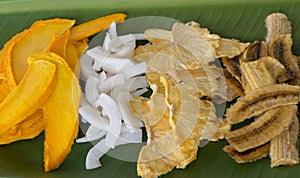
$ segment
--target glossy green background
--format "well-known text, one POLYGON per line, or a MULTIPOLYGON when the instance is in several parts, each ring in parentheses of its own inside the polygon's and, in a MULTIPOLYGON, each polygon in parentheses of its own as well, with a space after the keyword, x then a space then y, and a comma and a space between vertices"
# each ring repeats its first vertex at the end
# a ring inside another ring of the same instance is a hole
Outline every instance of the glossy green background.
MULTIPOLYGON (((150 0, 146 1, 134 0, 58 0, 1 0, 0 5, 0 47, 13 35, 30 26, 33 21, 43 19, 57 17, 76 19, 79 23, 101 16, 117 12, 123 12, 128 14, 128 18, 140 16, 154 15, 174 18, 184 22, 192 20, 200 23, 202 27, 208 27, 212 33, 217 33, 224 37, 231 38, 237 38, 243 41, 253 41, 256 39, 263 40, 265 35, 264 20, 267 15, 272 12, 282 12, 287 14, 293 25, 294 53, 300 55, 300 1, 286 0, 288 1, 252 0, 239 1, 227 0, 228 1, 180 0, 171 1, 163 0, 150 0)), ((124 162, 105 155, 102 159, 103 167, 99 169, 87 171, 84 166, 85 158, 86 153, 92 145, 88 143, 86 144, 75 144, 71 153, 58 170, 48 173, 43 173, 43 134, 36 139, 28 141, 22 141, 4 146, 0 146, 0 177, 102 177, 106 178, 115 177, 137 177, 136 172, 136 163, 124 162)), ((264 178, 275 178, 297 177, 300 173, 300 166, 289 167, 269 168, 270 163, 268 158, 257 161, 253 163, 241 164, 237 164, 228 156, 222 151, 222 147, 226 144, 223 140, 217 143, 210 143, 203 148, 199 150, 198 159, 192 163, 184 170, 175 170, 162 177, 203 177, 208 178, 212 177, 219 178, 251 178, 255 177, 264 178)))

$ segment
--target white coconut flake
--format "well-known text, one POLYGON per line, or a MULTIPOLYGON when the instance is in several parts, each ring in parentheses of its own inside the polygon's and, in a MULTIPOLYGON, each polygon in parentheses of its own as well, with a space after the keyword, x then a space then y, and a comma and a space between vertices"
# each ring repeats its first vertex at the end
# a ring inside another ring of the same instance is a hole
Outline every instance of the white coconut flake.
POLYGON ((111 89, 120 85, 124 83, 125 82, 124 77, 122 74, 118 74, 114 75, 106 79, 102 82, 99 82, 98 87, 98 91, 101 93, 106 93, 111 90, 111 89))
POLYGON ((139 127, 137 128, 143 127, 143 123, 134 116, 130 110, 129 105, 128 106, 129 101, 133 99, 128 93, 129 92, 120 92, 118 95, 117 100, 118 106, 119 106, 122 117, 126 126, 130 128, 139 127))
POLYGON ((141 62, 143 63, 139 63, 132 66, 126 67, 128 68, 123 68, 120 72, 124 75, 125 79, 129 79, 129 78, 133 77, 146 73, 146 62, 141 62))
POLYGON ((89 76, 96 76, 97 74, 93 69, 92 65, 94 60, 91 58, 86 54, 86 53, 82 55, 80 59, 80 63, 81 77, 82 80, 86 81, 89 76))
POLYGON ((102 130, 98 128, 93 125, 90 125, 85 134, 85 136, 77 139, 76 140, 77 143, 82 143, 95 141, 105 136, 106 135, 106 131, 102 130))
POLYGON ((99 81, 97 77, 93 75, 89 76, 86 82, 85 87, 85 95, 86 99, 90 104, 94 106, 96 100, 99 96, 98 89, 97 91, 98 81, 99 81))
POLYGON ((106 136, 106 140, 105 144, 110 147, 113 148, 114 148, 117 140, 121 132, 121 115, 118 107, 114 100, 111 97, 104 93, 101 93, 97 101, 96 100, 96 105, 97 107, 100 106, 104 109, 107 114, 109 119, 109 129, 106 136))
POLYGON ((79 108, 79 113, 87 122, 96 127, 102 130, 107 131, 109 130, 109 122, 104 118, 100 116, 100 112, 95 108, 91 106, 86 106, 79 108))
POLYGON ((142 95, 148 91, 148 88, 141 88, 143 89, 138 89, 134 91, 133 91, 130 93, 133 98, 135 98, 142 95))
MULTIPOLYGON (((86 169, 94 169, 102 166, 101 161, 100 163, 100 158, 105 154, 111 149, 110 147, 106 145, 106 140, 102 140, 90 149, 87 155, 86 160, 86 169)), ((140 128, 139 130, 130 132, 123 132, 120 136, 117 141, 116 146, 122 145, 130 143, 141 143, 142 141, 142 132, 140 128)))

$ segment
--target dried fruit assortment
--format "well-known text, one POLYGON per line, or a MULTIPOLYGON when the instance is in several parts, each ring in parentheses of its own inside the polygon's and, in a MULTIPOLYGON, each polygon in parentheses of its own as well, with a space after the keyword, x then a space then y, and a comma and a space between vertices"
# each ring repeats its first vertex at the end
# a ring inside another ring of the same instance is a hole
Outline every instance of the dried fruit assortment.
POLYGON ((78 109, 84 121, 91 123, 85 137, 77 139, 78 142, 94 141, 107 136, 89 151, 86 163, 88 170, 101 166, 99 160, 101 156, 118 145, 141 142, 143 123, 147 132, 147 144, 140 150, 137 165, 137 174, 143 177, 157 177, 167 173, 175 168, 184 168, 196 159, 200 141, 215 141, 225 138, 229 144, 222 149, 238 163, 251 162, 267 156, 271 158, 271 167, 283 165, 291 166, 299 163, 297 143, 299 127, 297 108, 300 92, 299 57, 292 54, 292 30, 291 23, 285 15, 280 13, 270 14, 265 21, 267 35, 264 42, 257 40, 251 43, 245 43, 235 39, 228 39, 212 33, 195 22, 184 23, 175 23, 170 31, 159 29, 147 29, 141 37, 150 41, 145 45, 135 46, 135 42, 142 34, 117 35, 115 22, 122 22, 127 15, 121 13, 106 16, 74 26, 75 21, 67 19, 53 19, 37 21, 29 28, 11 38, 0 52, 0 133, 0 144, 8 144, 15 141, 34 138, 45 130, 44 153, 44 170, 47 172, 58 168, 68 155, 77 136, 79 127, 78 109), (111 26, 105 39, 103 46, 98 46, 86 52, 89 37, 111 26), (236 100, 226 111, 225 117, 218 116, 215 105, 236 100), (81 73, 82 80, 86 82, 84 97, 81 97, 82 93, 78 80, 80 72, 79 65, 82 69, 81 73), (153 92, 149 98, 141 96, 149 85, 153 92), (239 128, 230 127, 238 123, 242 123, 239 128), (250 119, 249 124, 243 122, 250 119), (119 139, 123 136, 126 140, 119 139))

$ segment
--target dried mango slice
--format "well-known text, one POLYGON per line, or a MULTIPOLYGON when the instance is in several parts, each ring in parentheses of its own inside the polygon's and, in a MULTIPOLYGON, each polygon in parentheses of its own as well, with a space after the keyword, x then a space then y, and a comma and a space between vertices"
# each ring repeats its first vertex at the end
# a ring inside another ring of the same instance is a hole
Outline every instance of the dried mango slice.
POLYGON ((57 69, 57 82, 55 87, 53 91, 48 99, 43 106, 43 110, 45 122, 45 131, 44 154, 44 168, 46 172, 47 172, 59 167, 71 150, 71 148, 78 133, 78 111, 81 95, 81 91, 80 86, 76 77, 64 59, 54 53, 43 52, 32 55, 29 60, 36 61, 43 61, 50 62, 56 65, 57 69), (63 105, 63 108, 59 107, 63 105))
POLYGON ((26 118, 26 119, 10 128, 6 131, 5 132, 1 132, 0 137, 0 144, 7 144, 20 140, 30 139, 34 138, 44 131, 45 127, 45 125, 43 117, 43 113, 41 109, 39 109, 39 110, 26 118))
POLYGON ((259 115, 268 110, 275 107, 288 105, 297 104, 299 100, 300 88, 296 86, 284 84, 274 84, 272 85, 267 85, 256 89, 249 92, 249 94, 239 100, 229 108, 227 110, 226 115, 226 119, 228 123, 233 124, 241 122, 248 118, 259 115))
POLYGON ((11 70, 9 74, 8 73, 9 81, 14 81, 13 85, 19 83, 23 78, 28 66, 27 62, 27 58, 32 54, 38 52, 45 51, 48 47, 52 40, 53 35, 61 36, 61 35, 72 26, 75 22, 74 20, 62 19, 49 19, 51 20, 39 21, 32 25, 32 30, 31 30, 19 40, 15 44, 11 52, 11 56, 10 60, 12 72, 11 70))
POLYGON ((47 50, 45 51, 53 52, 62 57, 62 58, 66 58, 67 46, 67 45, 69 38, 70 34, 70 30, 67 30, 66 32, 59 36, 54 35, 54 39, 49 45, 47 50))
POLYGON ((53 64, 46 61, 38 61, 30 63, 29 68, 20 84, 10 93, 0 105, 0 128, 11 128, 24 120, 29 116, 39 109, 41 105, 45 103, 52 91, 56 83, 55 76, 56 68, 53 64))
POLYGON ((68 41, 66 47, 66 57, 64 58, 68 64, 71 69, 76 73, 76 76, 79 76, 80 71, 79 70, 79 64, 78 66, 79 59, 80 57, 87 48, 88 46, 87 39, 79 41, 68 41))
POLYGON ((89 21, 73 27, 71 30, 70 40, 79 41, 85 39, 102 31, 108 28, 112 22, 122 22, 125 20, 126 16, 126 14, 122 13, 117 13, 113 14, 102 17, 92 20, 89 21))

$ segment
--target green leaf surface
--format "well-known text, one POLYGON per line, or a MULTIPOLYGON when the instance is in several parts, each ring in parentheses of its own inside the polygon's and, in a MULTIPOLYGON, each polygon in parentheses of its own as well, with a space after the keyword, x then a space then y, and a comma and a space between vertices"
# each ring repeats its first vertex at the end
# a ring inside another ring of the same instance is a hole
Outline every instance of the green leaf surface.
MULTIPOLYGON (((183 22, 194 21, 199 22, 202 27, 206 27, 212 32, 228 38, 237 38, 243 41, 263 40, 265 36, 264 20, 267 15, 273 12, 282 12, 286 14, 292 22, 293 26, 293 50, 294 54, 300 55, 300 1, 281 1, 246 0, 242 1, 232 0, 221 1, 189 0, 185 1, 181 0, 170 1, 166 0, 150 0, 146 1, 132 0, 89 0, 85 1, 79 0, 11 0, 7 1, 0 1, 0 47, 15 34, 29 27, 35 20, 46 19, 56 17, 76 19, 78 24, 94 18, 117 12, 123 12, 128 14, 128 19, 143 16, 162 16, 176 19, 183 22)), ((92 144, 75 144, 70 154, 58 170, 47 173, 43 173, 43 146, 44 136, 43 134, 35 139, 27 141, 21 141, 6 145, 0 146, 0 177, 42 177, 46 178, 67 177, 101 177, 105 178, 126 177, 137 177, 136 168, 136 163, 123 161, 113 158, 106 154, 101 160, 103 165, 100 169, 90 170, 85 170, 85 157, 92 144)), ((293 178, 300 174, 300 166, 271 168, 269 158, 265 158, 252 163, 236 164, 222 149, 226 142, 222 141, 208 144, 199 150, 197 160, 193 161, 185 170, 174 170, 166 175, 162 176, 168 178, 178 177, 233 178, 293 178)))

